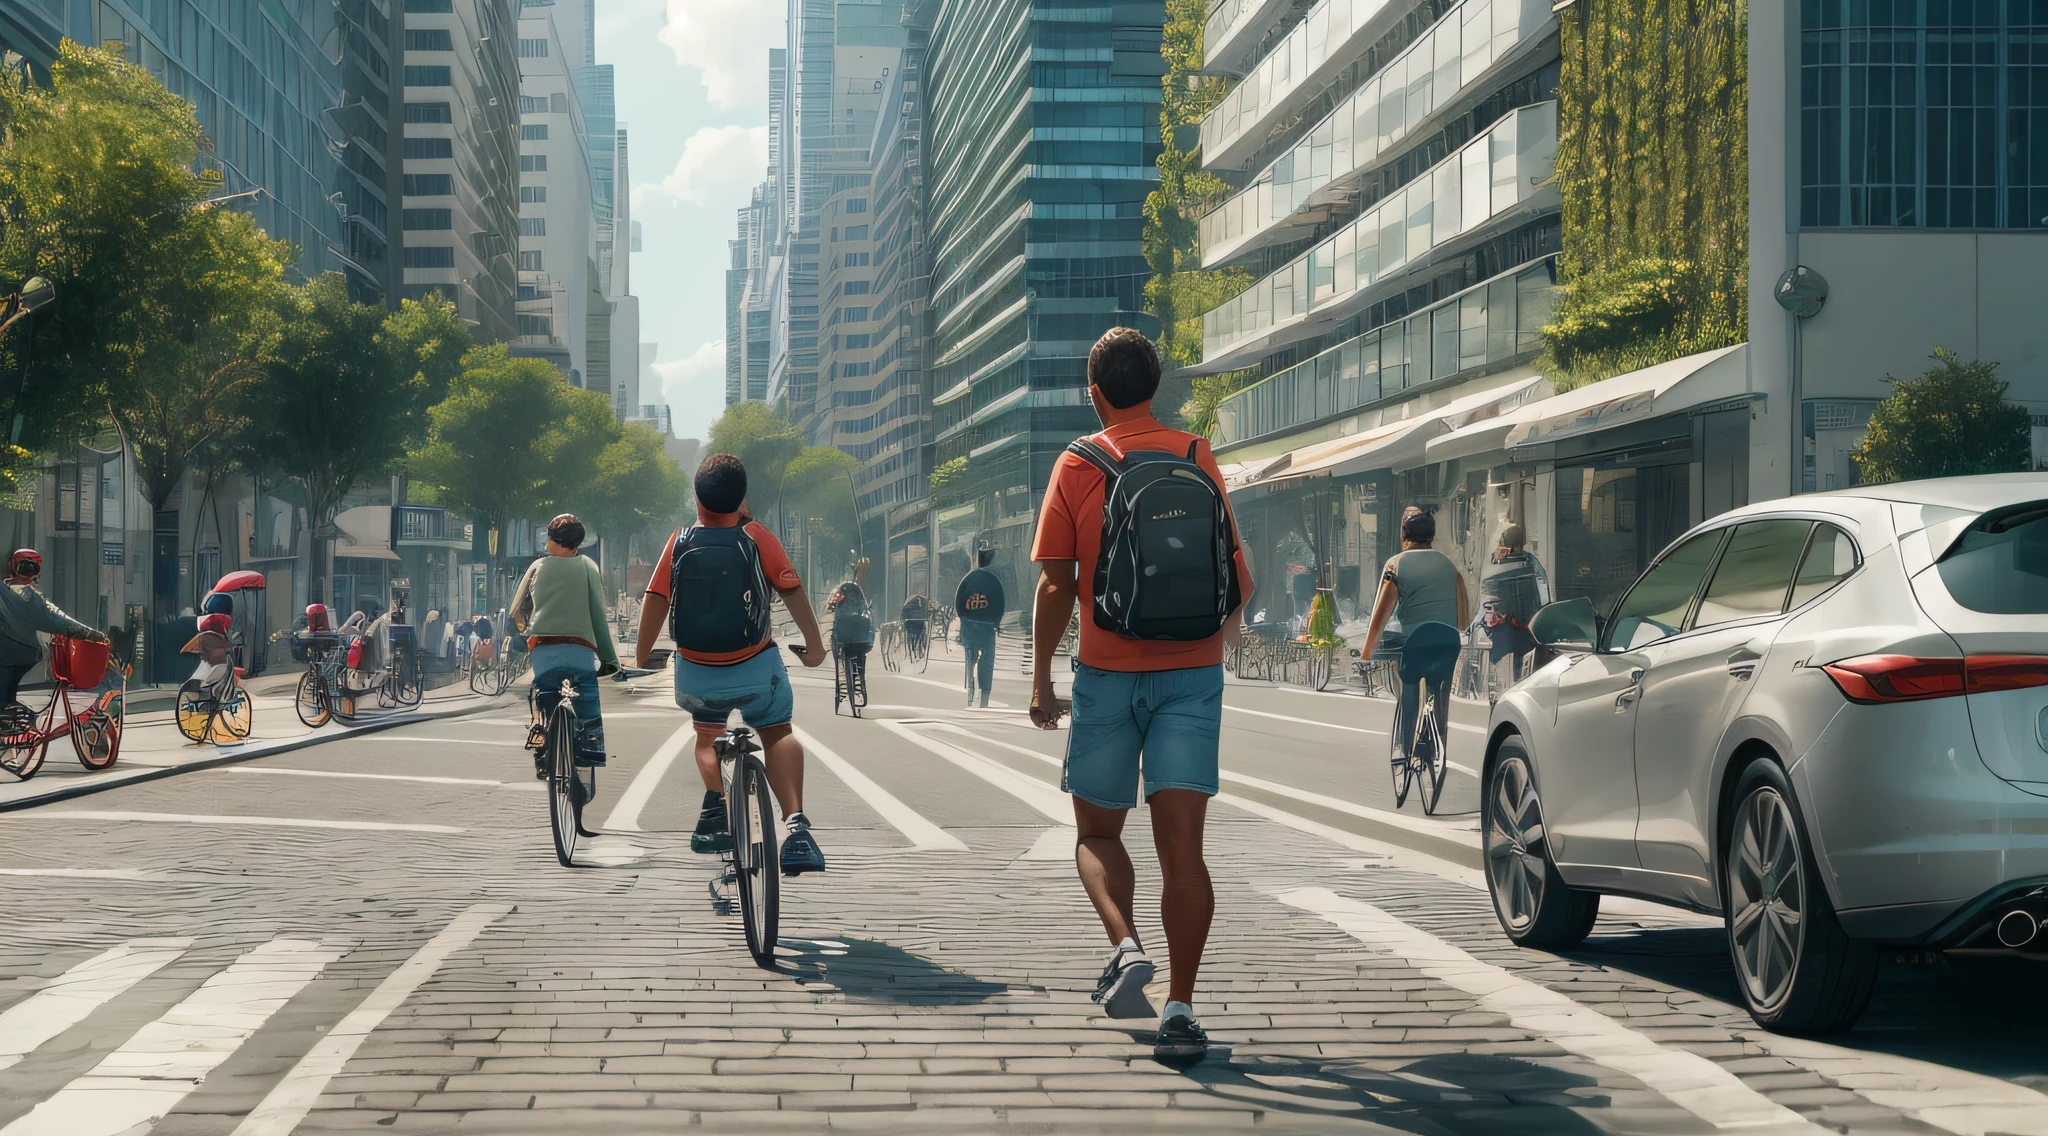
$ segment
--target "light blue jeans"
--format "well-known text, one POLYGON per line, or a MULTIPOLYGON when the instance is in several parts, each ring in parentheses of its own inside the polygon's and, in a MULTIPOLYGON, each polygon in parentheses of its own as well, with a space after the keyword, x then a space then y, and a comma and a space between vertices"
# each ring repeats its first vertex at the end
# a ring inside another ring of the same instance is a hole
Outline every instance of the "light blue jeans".
POLYGON ((602 723, 595 654, 590 648, 568 643, 545 643, 533 648, 530 655, 534 679, 532 687, 544 712, 551 708, 565 678, 571 683, 574 693, 572 709, 578 721, 576 760, 579 765, 597 767, 604 766, 606 746, 602 723))

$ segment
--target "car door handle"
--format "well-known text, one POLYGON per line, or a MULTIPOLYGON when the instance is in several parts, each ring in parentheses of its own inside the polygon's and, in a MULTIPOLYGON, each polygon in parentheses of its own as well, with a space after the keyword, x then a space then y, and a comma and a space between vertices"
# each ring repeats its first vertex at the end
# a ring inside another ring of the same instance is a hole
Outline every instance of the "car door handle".
POLYGON ((1745 646, 1731 653, 1727 658, 1727 672, 1738 681, 1745 681, 1753 677, 1763 656, 1745 646))

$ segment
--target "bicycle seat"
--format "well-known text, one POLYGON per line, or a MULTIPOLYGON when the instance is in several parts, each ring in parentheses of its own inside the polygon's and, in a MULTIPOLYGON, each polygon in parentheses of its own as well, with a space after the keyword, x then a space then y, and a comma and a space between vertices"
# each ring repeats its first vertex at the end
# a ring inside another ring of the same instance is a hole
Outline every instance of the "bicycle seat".
POLYGON ((1399 675, 1404 682, 1425 679, 1442 680, 1452 676, 1462 646, 1458 631, 1449 624, 1432 622, 1420 624, 1408 632, 1400 656, 1399 675))

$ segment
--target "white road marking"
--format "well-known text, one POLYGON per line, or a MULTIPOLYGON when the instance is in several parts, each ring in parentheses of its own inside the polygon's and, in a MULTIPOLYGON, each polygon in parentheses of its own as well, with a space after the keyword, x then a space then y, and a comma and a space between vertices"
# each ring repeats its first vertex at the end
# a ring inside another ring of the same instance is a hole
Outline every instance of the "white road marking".
POLYGON ((1860 1052, 1815 1041, 1776 1035, 1759 1030, 1736 1034, 1743 1042, 1808 1070, 1879 1105, 1959 1136, 2048 1136, 2048 1095, 2018 1083, 1904 1057, 1860 1052))
POLYGON ((807 753, 816 757, 884 819, 912 842, 912 850, 967 851, 967 846, 958 838, 922 816, 884 789, 841 756, 801 728, 794 728, 793 733, 807 753))
POLYGON ((613 832, 641 832, 639 821, 641 813, 651 799, 660 782, 677 757, 687 749, 694 754, 695 734, 694 722, 686 722, 669 737, 635 776, 619 799, 600 829, 613 832))
POLYGON ((524 748, 524 741, 508 741, 489 739, 454 737, 436 737, 409 735, 387 735, 380 740, 390 742, 424 742, 440 744, 458 744, 524 748))
POLYGON ((372 780, 495 787, 505 785, 502 781, 418 775, 397 775, 250 766, 227 766, 221 772, 242 775, 273 775, 372 780))
POLYGON ((1375 906, 1318 888, 1300 888, 1277 895, 1280 901, 1323 918, 1360 941, 1402 960, 1425 976, 1469 994, 1481 1009, 1506 1016, 1514 1025, 1569 1052, 1628 1075, 1717 1128, 1818 1134, 1824 1131, 1787 1108, 1774 1103, 1711 1060, 1686 1051, 1668 1048, 1598 1011, 1580 1005, 1567 996, 1479 960, 1438 937, 1404 923, 1375 906))
POLYGON ((2 1130, 0 1136, 115 1136, 151 1124, 165 1116, 340 953, 309 940, 275 939, 242 955, 161 1017, 141 1029, 95 1067, 2 1130))
POLYGON ((23 1001, 0 1013, 0 1070, 11 1066, 45 1043, 79 1023, 97 1009, 180 956, 192 941, 186 938, 132 940, 109 949, 74 966, 23 1001))
MULTIPOLYGON (((953 691, 964 700, 966 696, 964 683, 953 683, 895 672, 884 672, 890 677, 923 684, 953 691)), ((1009 708, 1008 704, 999 700, 991 699, 988 705, 992 708, 1009 708)))
MULTIPOLYGON (((1383 737, 1388 735, 1388 730, 1341 725, 1323 721, 1236 706, 1225 703, 1224 708, 1235 712, 1311 726, 1383 737)), ((1483 727, 1473 726, 1465 723, 1451 722, 1450 728, 1484 735, 1488 731, 1483 727)))
POLYGON ((381 982, 372 993, 311 1048, 234 1131, 233 1136, 285 1136, 303 1120, 331 1079, 340 1072, 365 1039, 455 953, 470 944, 489 924, 510 910, 507 904, 479 904, 466 909, 381 982))
POLYGON ((1047 861, 1070 862, 1074 860, 1078 834, 1077 828, 1069 826, 1057 826, 1043 831, 1031 847, 1017 859, 1025 861, 1047 861))
POLYGON ((1053 786, 1020 773, 1006 766, 931 737, 904 724, 883 720, 878 724, 1023 801, 1057 824, 1070 825, 1074 817, 1071 799, 1053 786))
POLYGON ((1216 800, 1304 833, 1322 838, 1345 848, 1370 855, 1397 867, 1435 876, 1450 882, 1481 890, 1486 886, 1484 876, 1479 870, 1464 867, 1425 853, 1362 836, 1296 815, 1253 800, 1225 793, 1217 796, 1216 800))
POLYGON ((1222 780, 1383 824, 1433 836, 1475 844, 1479 828, 1476 818, 1456 823, 1418 817, 1362 805, 1287 785, 1225 770, 1220 773, 1222 780))
POLYGON ((19 814, 19 819, 75 819, 265 827, 280 827, 369 831, 393 831, 444 834, 458 834, 466 830, 457 827, 399 823, 228 815, 178 814, 108 810, 30 810, 19 814))
POLYGON ((138 881, 154 881, 168 878, 164 872, 134 869, 25 868, 0 868, 0 875, 17 876, 39 876, 86 879, 104 879, 138 881))

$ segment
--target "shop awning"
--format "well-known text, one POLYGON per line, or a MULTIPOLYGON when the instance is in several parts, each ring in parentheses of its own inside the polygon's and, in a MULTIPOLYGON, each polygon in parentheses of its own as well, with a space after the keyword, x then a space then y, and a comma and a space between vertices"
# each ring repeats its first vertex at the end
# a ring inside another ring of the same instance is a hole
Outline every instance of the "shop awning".
POLYGON ((1651 419, 1742 396, 1746 393, 1746 345, 1738 345, 1674 360, 1536 401, 1495 419, 1479 421, 1430 440, 1426 447, 1428 461, 1439 462, 1587 434, 1622 424, 1651 419))
POLYGON ((1424 459, 1426 442, 1447 430, 1475 418, 1492 418, 1497 407, 1523 396, 1542 380, 1528 377, 1455 399, 1444 405, 1354 435, 1295 449, 1245 481, 1243 485, 1274 484, 1314 475, 1343 476, 1381 469, 1396 470, 1417 464, 1424 459))
POLYGON ((337 515, 334 522, 341 532, 333 547, 333 555, 337 557, 388 560, 402 559, 390 548, 390 506, 360 506, 343 511, 337 515))

